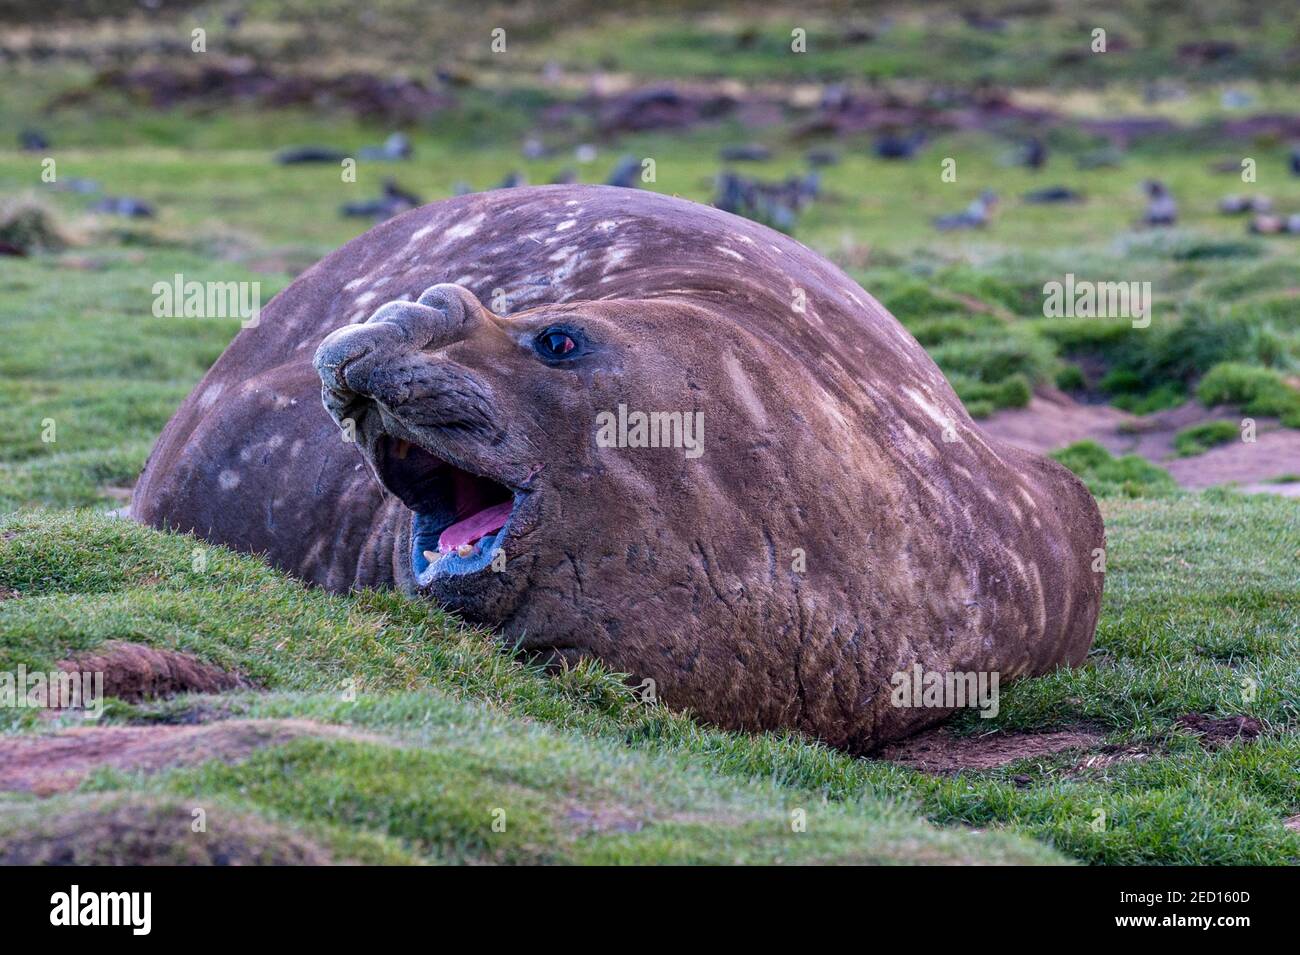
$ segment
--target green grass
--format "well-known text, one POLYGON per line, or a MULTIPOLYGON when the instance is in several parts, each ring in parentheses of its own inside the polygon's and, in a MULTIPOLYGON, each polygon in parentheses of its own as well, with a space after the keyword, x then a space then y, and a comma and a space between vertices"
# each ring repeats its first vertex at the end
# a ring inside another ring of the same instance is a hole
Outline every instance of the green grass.
POLYGON ((1174 443, 1175 450, 1179 456, 1193 456, 1202 453, 1210 448, 1236 440, 1240 434, 1238 424, 1230 421, 1213 421, 1183 429, 1175 436, 1174 443))
MULTIPOLYGON (((93 93, 52 110, 56 96, 87 91, 94 75, 71 59, 9 63, 0 77, 0 127, 40 126, 55 141, 59 178, 86 177, 158 205, 158 220, 132 223, 89 214, 93 200, 41 184, 39 155, 0 148, 0 195, 49 208, 71 247, 0 264, 0 669, 39 668, 112 639, 183 650, 251 677, 257 691, 109 707, 111 724, 182 723, 204 712, 344 725, 352 735, 279 743, 231 766, 216 761, 144 777, 103 770, 69 796, 0 800, 0 850, 71 844, 76 861, 133 861, 110 840, 75 840, 77 819, 104 826, 127 816, 160 837, 155 857, 190 862, 225 852, 289 861, 312 851, 363 862, 1016 862, 1297 864, 1300 840, 1282 821, 1300 812, 1300 511, 1293 500, 1220 491, 1184 494, 1160 467, 1083 442, 1057 453, 1101 500, 1107 526, 1107 589, 1095 647, 1083 667, 1004 687, 998 718, 954 720, 957 734, 1092 727, 1116 750, 1098 762, 1072 753, 939 777, 784 736, 725 733, 636 701, 619 677, 593 665, 546 676, 438 609, 387 592, 334 596, 305 588, 251 558, 108 518, 168 417, 238 329, 236 321, 153 318, 151 286, 161 280, 261 281, 265 300, 299 270, 366 227, 336 214, 340 203, 375 194, 386 174, 432 201, 463 180, 483 189, 517 168, 538 183, 573 165, 584 182, 601 182, 622 153, 656 158, 659 191, 708 202, 720 146, 755 139, 774 148, 774 160, 745 170, 772 180, 806 168, 791 116, 772 126, 712 125, 602 139, 582 117, 570 125, 539 119, 538 108, 582 94, 583 84, 543 81, 542 65, 779 83, 881 76, 910 97, 918 79, 968 88, 986 78, 1009 83, 1065 116, 1043 173, 1008 165, 1009 138, 987 130, 937 134, 914 164, 874 160, 868 136, 846 137, 794 236, 842 265, 928 348, 974 415, 1021 406, 1047 384, 1144 413, 1195 398, 1300 425, 1292 378, 1300 369, 1300 310, 1293 240, 1254 238, 1214 209, 1219 193, 1248 189, 1205 168, 1240 147, 1216 136, 1221 78, 1255 95, 1259 109, 1293 110, 1298 77, 1284 41, 1295 14, 1236 2, 1166 10, 1153 30, 1145 2, 1114 0, 1095 10, 1096 22, 1131 44, 1098 60, 1073 55, 1091 25, 1057 5, 1008 13, 1004 31, 977 31, 946 11, 902 9, 870 39, 850 40, 829 6, 777 12, 746 27, 735 8, 690 20, 644 7, 610 18, 575 0, 544 22, 506 5, 443 10, 400 0, 354 5, 256 0, 241 31, 224 35, 211 19, 217 52, 310 69, 326 48, 330 68, 401 69, 414 36, 471 77, 452 108, 408 129, 418 158, 402 165, 360 164, 358 183, 343 183, 335 168, 278 167, 269 158, 280 147, 317 141, 349 149, 380 141, 389 129, 329 109, 260 111, 245 102, 154 111, 117 94, 93 93), (1153 282, 1153 323, 1044 317, 1044 285, 1070 273, 1084 280, 1153 282), (1185 131, 1133 145, 1118 167, 1077 168, 1100 142, 1069 127, 1071 119, 1127 114, 1172 117, 1185 131), (1177 725, 1187 713, 1254 716, 1265 728, 1260 738, 1211 748, 1177 725), (929 219, 959 209, 984 187, 1003 196, 996 221, 980 233, 936 234, 929 219), (1143 178, 1164 179, 1182 202, 1177 230, 1137 231, 1143 178), (1177 47, 1208 35, 1241 43, 1240 54, 1209 66, 1187 64, 1177 47), (1022 192, 1058 182, 1085 192, 1088 201, 1064 210, 1021 203, 1022 192), (199 841, 186 822, 197 805, 222 822, 230 845, 199 841), (1144 103, 1144 81, 1173 78, 1188 85, 1184 98, 1144 103), (488 26, 509 27, 511 55, 485 53, 488 26), (807 21, 810 54, 788 52, 789 29, 807 21), (553 151, 542 159, 522 159, 519 146, 534 133, 553 151), (578 165, 573 147, 595 141, 598 161, 578 165), (957 157, 957 183, 939 181, 940 160, 957 157), (793 810, 806 811, 806 832, 792 831, 793 810)), ((1278 209, 1300 210, 1300 180, 1284 174, 1285 143, 1264 138, 1246 144, 1278 209)), ((176 21, 160 17, 130 36, 142 47, 175 34, 176 21)), ((0 710, 0 732, 40 730, 28 710, 0 710)), ((1217 424, 1179 436, 1181 451, 1228 433, 1217 424)), ((81 28, 66 26, 60 40, 83 43, 81 28)))

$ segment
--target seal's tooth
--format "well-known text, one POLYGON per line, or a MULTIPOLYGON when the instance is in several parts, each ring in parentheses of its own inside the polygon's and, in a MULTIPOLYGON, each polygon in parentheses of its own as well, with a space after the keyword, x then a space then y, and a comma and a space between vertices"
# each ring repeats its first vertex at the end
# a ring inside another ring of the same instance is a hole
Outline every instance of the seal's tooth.
POLYGON ((471 544, 466 543, 459 546, 456 550, 457 555, 462 558, 466 558, 475 552, 475 547, 471 544))
POLYGON ((439 555, 436 551, 426 550, 422 552, 425 559, 432 563, 438 560, 439 555))
POLYGON ((407 457, 411 446, 409 441, 403 440, 399 440, 395 446, 395 454, 398 459, 403 460, 407 457))

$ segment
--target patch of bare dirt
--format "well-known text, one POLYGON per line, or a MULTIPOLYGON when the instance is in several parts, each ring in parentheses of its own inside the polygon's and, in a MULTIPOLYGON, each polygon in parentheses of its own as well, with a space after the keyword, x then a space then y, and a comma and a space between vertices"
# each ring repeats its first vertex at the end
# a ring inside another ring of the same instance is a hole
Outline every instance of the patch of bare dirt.
POLYGON ((55 734, 0 736, 0 791, 22 791, 44 796, 72 790, 99 768, 108 767, 125 772, 156 772, 179 766, 193 765, 215 759, 230 763, 247 757, 257 750, 307 736, 380 740, 340 727, 303 720, 234 720, 194 726, 117 726, 69 729, 55 734))
POLYGON ((1136 454, 1167 470, 1180 486, 1196 490, 1217 485, 1235 484, 1244 492, 1300 496, 1300 482, 1275 483, 1269 479, 1300 473, 1300 431, 1281 426, 1275 418, 1256 418, 1256 442, 1235 440, 1190 457, 1176 457, 1173 438, 1185 428, 1214 421, 1241 422, 1241 413, 1224 407, 1206 409, 1194 401, 1147 416, 1136 416, 1110 406, 1081 404, 1053 388, 1035 394, 1026 408, 1000 410, 980 423, 985 431, 1018 447, 1045 454, 1081 440, 1094 440, 1115 455, 1136 454))
POLYGON ((101 647, 59 662, 59 669, 68 672, 104 673, 103 695, 133 702, 169 696, 181 693, 215 693, 252 686, 242 675, 227 671, 182 652, 157 649, 122 641, 109 641, 101 647))
POLYGON ((90 87, 64 94, 55 101, 56 105, 79 104, 101 89, 118 90, 162 110, 185 102, 214 106, 237 102, 250 102, 262 108, 305 107, 342 107, 368 119, 405 124, 426 120, 454 104, 454 97, 437 86, 417 80, 358 71, 336 74, 291 73, 243 59, 213 60, 200 65, 179 67, 167 64, 111 68, 100 72, 90 87))
POLYGON ((1201 736, 1203 745, 1208 747, 1225 745, 1238 739, 1252 740, 1260 736, 1264 728, 1258 719, 1242 715, 1220 718, 1212 717, 1206 714, 1192 713, 1181 717, 1176 721, 1177 725, 1201 736))
POLYGON ((322 865, 331 863, 330 853, 306 839, 255 816, 212 810, 205 818, 206 831, 194 832, 194 807, 177 802, 137 797, 128 798, 95 796, 75 801, 66 811, 51 814, 20 807, 0 811, 0 865, 322 865))
POLYGON ((897 763, 926 773, 947 774, 967 770, 982 771, 996 768, 1022 759, 1049 755, 1075 749, 1092 750, 1098 747, 1103 737, 1100 733, 1082 729, 1045 733, 1012 733, 970 737, 955 736, 946 728, 940 727, 888 745, 875 753, 876 758, 897 763))

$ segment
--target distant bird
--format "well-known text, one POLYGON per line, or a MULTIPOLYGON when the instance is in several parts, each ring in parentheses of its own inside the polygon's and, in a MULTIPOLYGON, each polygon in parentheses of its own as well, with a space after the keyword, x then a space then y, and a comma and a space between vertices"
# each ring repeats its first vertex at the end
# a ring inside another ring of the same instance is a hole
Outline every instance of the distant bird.
POLYGON ((913 158, 925 140, 925 134, 920 131, 915 131, 905 136, 894 134, 884 134, 877 138, 873 145, 873 153, 879 158, 889 160, 909 160, 913 158))
POLYGON ((987 225, 998 202, 997 194, 986 189, 960 213, 940 216, 933 220, 934 227, 942 231, 976 228, 982 228, 987 225))
POLYGON ((757 162, 770 160, 772 156, 771 150, 762 144, 753 143, 724 147, 720 152, 720 157, 723 161, 740 162, 744 161, 757 162))
POLYGON ((1141 223, 1150 226, 1171 226, 1177 223, 1178 211, 1177 204, 1165 185, 1157 180, 1147 180, 1144 184, 1144 189, 1149 197, 1147 206, 1141 223))
POLYGON ((394 132, 388 136, 383 144, 377 147, 372 146, 362 147, 358 154, 359 158, 368 160, 391 161, 407 160, 412 155, 413 149, 409 140, 402 132, 394 132))
POLYGON ((528 185, 528 180, 526 175, 516 170, 511 170, 493 189, 503 189, 514 188, 528 185))
POLYGON ((92 206, 92 211, 100 212, 136 218, 154 218, 155 210, 148 202, 130 197, 106 197, 92 206))
POLYGON ((376 199, 344 204, 341 208, 343 216, 371 218, 381 221, 422 205, 423 199, 401 188, 393 178, 385 178, 382 197, 376 199))
POLYGON ((1036 170, 1041 168, 1046 163, 1048 156, 1048 149, 1039 137, 1031 137, 1024 145, 1020 161, 1027 167, 1036 170))
POLYGON ((636 156, 629 154, 621 158, 606 181, 606 185, 629 188, 637 188, 637 179, 641 170, 641 162, 636 156))
POLYGON ((1228 195, 1222 198, 1218 205, 1219 212, 1226 215, 1235 215, 1253 212, 1258 213, 1269 213, 1272 208, 1272 202, 1268 197, 1259 195, 1251 196, 1228 195))
POLYGON ((714 206, 725 211, 742 216, 787 233, 791 233, 801 212, 820 192, 820 176, 815 172, 802 176, 792 176, 781 182, 765 182, 724 170, 718 177, 714 206))
POLYGON ((1300 176, 1300 147, 1293 147, 1289 156, 1289 168, 1292 175, 1296 176, 1300 176))
POLYGON ((49 149, 50 145, 49 141, 40 131, 33 129, 24 129, 19 136, 19 143, 22 150, 27 151, 40 151, 49 149))
POLYGON ((1023 199, 1026 203, 1037 204, 1068 203, 1076 203, 1084 201, 1084 194, 1060 185, 1047 187, 1024 194, 1023 199))
POLYGON ((346 153, 332 148, 312 145, 312 146, 291 147, 280 151, 275 158, 279 164, 337 163, 348 157, 346 153))
POLYGON ((577 172, 571 167, 565 167, 557 172, 550 180, 550 184, 571 184, 577 182, 578 178, 577 172))

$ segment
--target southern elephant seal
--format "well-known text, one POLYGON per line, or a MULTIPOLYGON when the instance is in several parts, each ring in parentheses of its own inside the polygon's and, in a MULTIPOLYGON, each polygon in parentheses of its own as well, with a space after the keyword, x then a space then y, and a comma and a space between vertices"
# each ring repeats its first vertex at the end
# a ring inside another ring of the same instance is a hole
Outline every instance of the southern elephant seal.
POLYGON ((263 309, 261 325, 242 331, 171 420, 147 465, 132 502, 136 519, 267 556, 275 565, 332 590, 396 584, 498 628, 506 640, 566 661, 589 655, 654 686, 663 700, 728 728, 797 730, 858 752, 938 721, 954 707, 899 705, 895 674, 997 673, 1004 680, 1081 662, 1092 641, 1103 585, 1093 566, 1104 539, 1100 514, 1086 488, 1061 466, 983 435, 927 354, 888 312, 837 268, 786 236, 709 207, 640 190, 557 185, 499 191, 436 202, 373 228, 307 271, 263 309))

